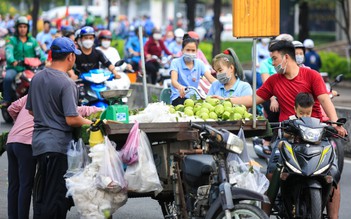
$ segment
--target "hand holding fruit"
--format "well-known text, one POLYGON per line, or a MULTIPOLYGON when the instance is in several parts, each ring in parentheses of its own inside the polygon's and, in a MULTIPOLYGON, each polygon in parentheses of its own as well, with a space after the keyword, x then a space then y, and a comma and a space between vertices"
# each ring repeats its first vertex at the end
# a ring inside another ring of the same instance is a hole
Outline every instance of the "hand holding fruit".
POLYGON ((179 96, 182 98, 186 97, 185 96, 185 87, 180 85, 178 89, 179 92, 179 96))

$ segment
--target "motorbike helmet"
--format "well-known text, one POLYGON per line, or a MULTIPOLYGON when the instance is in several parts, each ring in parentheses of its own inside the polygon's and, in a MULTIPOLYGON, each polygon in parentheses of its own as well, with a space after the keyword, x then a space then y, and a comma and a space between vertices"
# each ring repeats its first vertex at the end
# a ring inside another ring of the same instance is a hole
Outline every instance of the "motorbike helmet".
POLYGON ((282 34, 281 34, 274 39, 279 40, 284 40, 292 42, 293 41, 293 37, 289 34, 284 33, 282 34))
POLYGON ((98 37, 100 41, 102 39, 107 39, 111 40, 112 38, 112 33, 108 30, 102 30, 99 35, 98 37))
POLYGON ((80 37, 88 35, 93 35, 95 38, 95 32, 94 28, 89 26, 84 26, 86 27, 82 27, 80 33, 80 37))
POLYGON ((200 39, 199 35, 194 31, 189 31, 188 34, 191 38, 198 40, 200 39))
POLYGON ((28 19, 24 16, 20 16, 16 21, 16 27, 17 29, 18 25, 22 24, 26 24, 29 28, 29 23, 28 19))
POLYGON ((80 35, 81 29, 79 29, 75 31, 74 35, 76 42, 80 37, 80 35))
POLYGON ((305 46, 299 41, 292 41, 293 44, 296 50, 296 48, 301 48, 305 54, 305 46))
POLYGON ((314 48, 314 44, 313 40, 309 39, 305 39, 303 44, 305 47, 306 48, 310 49, 314 48))
POLYGON ((177 28, 174 32, 175 37, 178 38, 183 38, 184 34, 184 33, 183 29, 179 28, 177 28))

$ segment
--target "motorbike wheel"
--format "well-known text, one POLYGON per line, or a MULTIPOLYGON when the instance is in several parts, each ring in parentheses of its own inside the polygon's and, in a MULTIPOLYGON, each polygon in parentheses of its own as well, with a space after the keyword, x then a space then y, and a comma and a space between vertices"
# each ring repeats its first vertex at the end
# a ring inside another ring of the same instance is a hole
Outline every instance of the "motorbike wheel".
POLYGON ((2 116, 5 122, 8 123, 12 123, 13 121, 12 117, 10 115, 7 110, 7 106, 6 109, 4 106, 2 109, 1 107, 2 115, 2 116))
MULTIPOLYGON (((244 203, 240 203, 235 205, 233 210, 231 212, 231 217, 234 218, 243 218, 262 219, 266 219, 270 218, 263 212, 263 210, 254 205, 244 203)), ((224 219, 226 218, 225 213, 222 209, 221 207, 220 207, 213 218, 216 219, 224 219)))
POLYGON ((311 219, 321 219, 323 214, 322 213, 322 199, 320 190, 315 188, 310 188, 309 192, 310 194, 310 207, 311 219))
POLYGON ((334 148, 336 156, 338 167, 341 176, 343 170, 344 164, 344 149, 342 144, 335 139, 331 138, 330 141, 331 144, 334 148))

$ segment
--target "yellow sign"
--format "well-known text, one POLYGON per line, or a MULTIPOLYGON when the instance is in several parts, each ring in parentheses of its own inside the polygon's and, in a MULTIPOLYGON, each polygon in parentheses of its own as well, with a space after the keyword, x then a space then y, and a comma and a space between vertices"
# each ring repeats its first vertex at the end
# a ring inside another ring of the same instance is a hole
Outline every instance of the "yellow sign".
POLYGON ((280 0, 233 0, 233 7, 232 11, 233 17, 233 37, 266 37, 275 36, 279 35, 280 17, 280 0))

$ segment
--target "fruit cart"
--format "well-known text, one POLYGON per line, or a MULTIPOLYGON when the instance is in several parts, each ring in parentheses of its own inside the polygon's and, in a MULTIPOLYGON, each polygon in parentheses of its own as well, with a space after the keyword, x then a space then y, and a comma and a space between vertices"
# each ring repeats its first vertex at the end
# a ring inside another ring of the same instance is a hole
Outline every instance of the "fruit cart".
MULTIPOLYGON (((186 154, 195 152, 194 145, 199 138, 197 130, 191 129, 189 122, 177 122, 175 123, 140 123, 138 127, 146 133, 151 143, 156 167, 163 186, 163 191, 155 197, 154 197, 153 193, 147 194, 129 194, 129 197, 145 197, 150 196, 160 202, 160 204, 166 202, 171 199, 173 191, 172 178, 172 170, 171 166, 172 160, 172 154, 177 153, 182 153, 186 154)), ((267 120, 256 120, 256 128, 253 128, 253 120, 244 122, 239 120, 237 121, 220 121, 202 122, 210 125, 216 128, 222 128, 234 133, 237 134, 241 127, 243 127, 246 137, 258 136, 265 135, 267 128, 267 120)), ((105 129, 109 138, 117 143, 117 149, 122 148, 132 127, 134 124, 119 124, 107 122, 105 129)))

